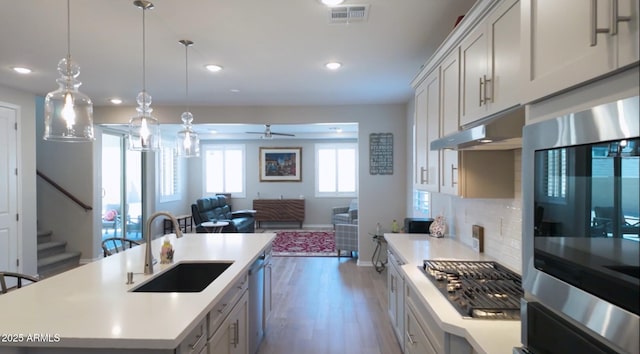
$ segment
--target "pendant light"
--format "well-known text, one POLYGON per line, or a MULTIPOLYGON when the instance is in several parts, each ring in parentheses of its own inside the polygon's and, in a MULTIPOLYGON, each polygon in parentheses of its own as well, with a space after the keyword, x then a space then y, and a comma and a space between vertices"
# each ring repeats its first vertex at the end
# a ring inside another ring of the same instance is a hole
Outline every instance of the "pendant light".
POLYGON ((67 0, 67 56, 60 60, 57 67, 60 77, 56 80, 59 86, 57 90, 48 93, 45 98, 45 109, 44 140, 71 142, 89 142, 95 140, 93 125, 93 104, 89 97, 77 90, 82 83, 76 79, 80 73, 80 66, 71 59, 70 48, 70 0, 67 0))
POLYGON ((151 2, 143 0, 137 0, 132 3, 142 10, 142 86, 142 90, 137 96, 136 100, 138 104, 137 111, 137 115, 131 118, 129 122, 129 149, 137 151, 156 151, 160 149, 161 134, 159 121, 151 115, 152 110, 151 106, 152 98, 146 91, 145 43, 145 12, 154 8, 154 6, 151 2))
POLYGON ((189 40, 181 40, 178 42, 185 46, 185 77, 186 86, 185 84, 186 109, 184 113, 182 113, 181 117, 184 129, 183 129, 177 133, 176 147, 178 156, 189 158, 192 157, 199 157, 200 149, 199 138, 197 133, 192 128, 193 115, 189 110, 189 92, 188 59, 188 48, 194 43, 189 40))

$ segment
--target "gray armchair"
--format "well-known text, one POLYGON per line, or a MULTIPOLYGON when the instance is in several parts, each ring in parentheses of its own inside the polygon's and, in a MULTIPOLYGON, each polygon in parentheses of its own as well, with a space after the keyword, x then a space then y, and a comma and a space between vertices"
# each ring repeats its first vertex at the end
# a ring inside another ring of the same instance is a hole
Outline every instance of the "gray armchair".
POLYGON ((336 249, 338 257, 342 256, 341 255, 341 251, 349 251, 351 257, 353 253, 358 251, 358 224, 337 224, 335 232, 336 245, 336 249))
POLYGON ((332 208, 332 224, 334 225, 334 229, 338 224, 357 224, 358 214, 358 204, 357 199, 353 199, 349 206, 345 206, 335 207, 332 208))

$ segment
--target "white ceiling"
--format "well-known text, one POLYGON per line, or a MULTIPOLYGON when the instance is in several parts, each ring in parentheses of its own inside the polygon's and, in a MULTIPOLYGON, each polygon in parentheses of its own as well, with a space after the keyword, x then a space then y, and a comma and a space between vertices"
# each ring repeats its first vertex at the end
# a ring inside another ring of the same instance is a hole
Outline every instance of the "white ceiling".
MULTIPOLYGON (((179 39, 190 39, 196 43, 189 49, 189 100, 191 105, 213 106, 220 105, 329 105, 407 102, 413 94, 409 83, 451 30, 458 16, 465 14, 475 0, 347 0, 346 5, 369 5, 366 21, 343 24, 329 23, 329 9, 317 0, 154 0, 155 9, 146 11, 146 87, 156 105, 185 105, 185 50, 179 39), (332 73, 323 67, 325 63, 334 60, 342 62, 344 67, 332 73), (206 72, 204 64, 220 64, 225 69, 217 73, 206 72)), ((142 88, 142 11, 129 0, 71 0, 71 56, 81 67, 81 91, 90 96, 96 106, 109 105, 108 98, 121 97, 126 105, 135 105, 135 97, 142 88)), ((67 54, 66 0, 0 0, 0 85, 23 90, 43 96, 56 88, 57 62, 67 54), (19 75, 10 69, 14 66, 26 66, 34 71, 29 75, 19 75)))

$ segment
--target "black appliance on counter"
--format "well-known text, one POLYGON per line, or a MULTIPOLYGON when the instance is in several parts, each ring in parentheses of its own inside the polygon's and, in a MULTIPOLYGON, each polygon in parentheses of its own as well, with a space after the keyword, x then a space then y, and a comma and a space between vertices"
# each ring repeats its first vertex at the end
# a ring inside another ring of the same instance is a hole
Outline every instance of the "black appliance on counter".
POLYGON ((433 283, 463 317, 478 319, 520 320, 520 303, 523 293, 521 278, 518 274, 495 262, 488 261, 424 260, 422 270, 433 283))
POLYGON ((430 233, 429 229, 431 224, 433 223, 434 219, 430 218, 404 218, 404 233, 417 233, 426 234, 430 233))
POLYGON ((640 225, 638 218, 640 211, 640 166, 639 97, 636 96, 525 126, 523 133, 522 170, 523 224, 523 286, 525 293, 522 304, 522 348, 515 348, 515 352, 560 354, 569 353, 640 353, 640 225))

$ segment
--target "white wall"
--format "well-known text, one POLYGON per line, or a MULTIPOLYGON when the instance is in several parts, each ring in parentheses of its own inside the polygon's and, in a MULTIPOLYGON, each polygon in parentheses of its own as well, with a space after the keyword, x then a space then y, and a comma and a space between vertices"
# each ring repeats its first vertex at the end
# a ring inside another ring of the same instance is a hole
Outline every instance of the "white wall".
MULTIPOLYGON (((371 240, 369 233, 375 232, 375 226, 378 221, 389 231, 392 219, 402 220, 406 215, 406 180, 407 167, 406 142, 409 138, 406 133, 406 104, 396 104, 328 106, 277 106, 243 107, 230 106, 218 107, 192 107, 191 110, 195 117, 195 123, 220 123, 289 124, 331 122, 353 122, 359 124, 358 142, 360 154, 359 159, 359 195, 360 249, 359 260, 360 264, 370 264, 375 245, 371 240), (394 133, 394 174, 387 176, 369 176, 369 133, 394 133)), ((115 123, 126 123, 135 112, 135 107, 94 107, 94 119, 96 124, 115 123)), ((202 195, 195 182, 195 187, 189 188, 182 201, 168 205, 162 205, 163 209, 178 213, 185 213, 195 199, 202 195)), ((154 115, 162 123, 178 123, 183 107, 154 106, 154 115)), ((187 180, 199 178, 193 175, 199 174, 198 161, 190 159, 187 180)), ((233 201, 235 209, 249 206, 249 202, 254 195, 249 195, 245 201, 233 201)), ((323 205, 311 213, 317 213, 323 209, 318 220, 323 218, 323 214, 328 212, 327 205, 323 205)), ((304 172, 309 165, 303 161, 304 172)), ((284 193, 275 192, 276 197, 284 193)), ((155 200, 152 204, 159 207, 155 200)), ((294 196, 301 194, 296 192, 294 196)))
POLYGON ((35 133, 36 109, 35 95, 6 87, 0 86, 0 102, 8 103, 19 107, 18 126, 18 199, 18 212, 20 216, 18 228, 20 266, 19 271, 29 274, 37 274, 37 253, 36 249, 37 237, 37 226, 38 216, 36 204, 36 150, 34 140, 38 138, 35 133))

